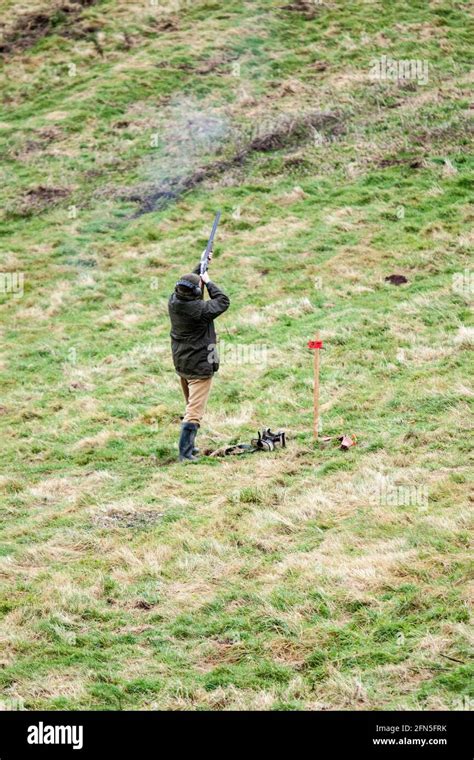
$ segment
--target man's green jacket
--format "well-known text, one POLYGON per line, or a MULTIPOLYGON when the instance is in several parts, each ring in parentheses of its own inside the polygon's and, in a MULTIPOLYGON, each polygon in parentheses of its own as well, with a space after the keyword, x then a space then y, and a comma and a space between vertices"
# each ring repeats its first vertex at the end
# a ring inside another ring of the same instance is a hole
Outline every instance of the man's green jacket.
POLYGON ((168 303, 168 309, 171 322, 171 341, 173 360, 176 371, 179 375, 188 379, 204 377, 208 377, 218 370, 217 351, 216 346, 217 340, 214 324, 214 319, 227 310, 230 304, 228 296, 221 291, 219 287, 210 281, 206 284, 210 299, 205 301, 198 296, 182 296, 174 292, 171 296, 168 303))

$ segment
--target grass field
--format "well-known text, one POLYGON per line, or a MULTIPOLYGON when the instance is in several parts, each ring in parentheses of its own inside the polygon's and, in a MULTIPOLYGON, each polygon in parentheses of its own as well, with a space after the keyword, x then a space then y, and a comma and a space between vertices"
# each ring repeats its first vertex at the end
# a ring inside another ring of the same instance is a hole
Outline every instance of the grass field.
POLYGON ((472 159, 469 123, 470 70, 467 1, 374 2, 281 0, 168 2, 1 0, 3 109, 0 118, 2 241, 0 272, 1 607, 0 702, 5 709, 321 710, 466 709, 473 704, 469 568, 470 506, 469 471, 472 356, 472 159), (263 425, 287 430, 288 449, 185 466, 176 463, 182 399, 170 355, 167 300, 177 278, 197 263, 217 208, 223 211, 212 269, 213 278, 231 297, 231 309, 217 322, 224 356, 199 437, 201 449, 249 440, 263 425), (315 445, 312 436, 312 354, 306 344, 319 328, 326 349, 321 354, 321 435, 356 434, 357 445, 344 452, 335 445, 315 445), (397 287, 384 278, 401 273, 408 281, 397 287))

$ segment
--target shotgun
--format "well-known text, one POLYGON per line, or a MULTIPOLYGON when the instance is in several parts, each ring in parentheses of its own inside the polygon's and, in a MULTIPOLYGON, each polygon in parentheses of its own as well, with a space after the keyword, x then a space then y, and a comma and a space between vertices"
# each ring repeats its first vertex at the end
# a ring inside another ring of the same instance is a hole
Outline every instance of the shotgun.
POLYGON ((217 229, 221 215, 221 211, 218 211, 215 217, 213 225, 209 239, 206 248, 203 253, 201 257, 200 268, 200 275, 204 274, 208 270, 209 262, 209 255, 212 250, 214 239, 217 229))

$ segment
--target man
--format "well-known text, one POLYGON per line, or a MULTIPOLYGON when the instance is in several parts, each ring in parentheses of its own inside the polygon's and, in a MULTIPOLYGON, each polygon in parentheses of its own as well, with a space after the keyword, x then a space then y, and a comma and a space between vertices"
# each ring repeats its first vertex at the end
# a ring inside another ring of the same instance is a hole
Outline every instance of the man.
POLYGON ((171 322, 171 341, 174 366, 179 376, 186 403, 186 409, 181 428, 179 443, 179 461, 196 461, 195 439, 207 402, 212 382, 213 375, 219 368, 216 353, 216 334, 214 326, 214 319, 227 310, 230 304, 229 298, 210 280, 207 272, 199 277, 200 263, 191 274, 187 274, 178 281, 168 303, 168 309, 171 322), (203 300, 204 285, 206 285, 211 300, 203 300))

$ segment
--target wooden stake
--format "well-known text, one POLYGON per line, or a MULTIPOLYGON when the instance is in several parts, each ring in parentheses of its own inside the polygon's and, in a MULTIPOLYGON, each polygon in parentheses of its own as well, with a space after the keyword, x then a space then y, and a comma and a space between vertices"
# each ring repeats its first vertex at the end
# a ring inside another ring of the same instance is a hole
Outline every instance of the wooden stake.
MULTIPOLYGON (((317 441, 319 431, 319 352, 319 348, 314 349, 314 421, 314 436, 317 441)), ((319 329, 316 333, 315 339, 318 343, 320 340, 320 334, 319 329)))

